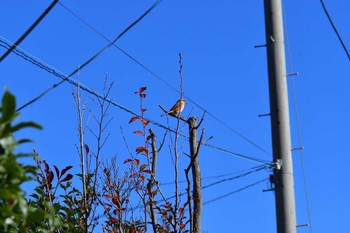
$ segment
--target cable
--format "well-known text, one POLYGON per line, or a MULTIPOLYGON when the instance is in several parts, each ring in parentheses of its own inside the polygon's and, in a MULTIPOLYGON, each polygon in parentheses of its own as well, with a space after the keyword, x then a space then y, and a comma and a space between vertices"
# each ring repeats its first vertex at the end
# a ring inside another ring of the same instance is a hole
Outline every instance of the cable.
POLYGON ((233 156, 238 157, 247 160, 257 163, 266 165, 270 165, 270 162, 266 160, 255 158, 241 154, 229 151, 225 149, 218 147, 217 146, 206 143, 202 144, 213 149, 218 150, 224 152, 228 154, 235 155, 233 156))
POLYGON ((262 165, 257 168, 253 170, 249 171, 239 175, 234 176, 229 178, 223 179, 213 183, 206 185, 202 186, 202 190, 203 189, 222 183, 225 182, 230 181, 244 177, 255 172, 257 172, 262 170, 266 168, 266 166, 262 165))
MULTIPOLYGON (((78 86, 78 82, 72 79, 68 76, 47 64, 32 56, 23 51, 22 52, 18 46, 13 51, 15 54, 21 57, 44 70, 62 79, 59 83, 54 85, 49 88, 44 92, 38 96, 17 109, 16 111, 19 111, 42 97, 44 94, 57 87, 58 84, 63 82, 66 81, 74 86, 78 86)), ((235 156, 241 158, 261 164, 267 165, 271 163, 269 161, 256 158, 237 153, 206 143, 203 143, 203 145, 235 156)), ((91 88, 88 87, 81 83, 79 83, 79 87, 83 90, 101 99, 105 99, 103 96, 91 88)), ((115 106, 135 116, 141 117, 142 116, 125 107, 115 102, 110 99, 106 99, 106 101, 115 106)), ((144 119, 155 125, 164 129, 174 132, 173 130, 153 120, 149 119, 144 119)), ((11 45, 0 35, 0 46, 5 47, 11 45)), ((180 135, 186 138, 188 136, 180 135)))
MULTIPOLYGON (((255 170, 262 167, 262 168, 266 168, 268 166, 263 165, 259 165, 239 172, 233 172, 225 174, 212 176, 204 177, 201 178, 202 181, 210 179, 215 179, 228 176, 231 176, 235 174, 239 174, 241 175, 236 175, 237 178, 228 178, 228 180, 231 180, 240 178, 246 175, 243 174, 249 173, 250 174, 252 170, 255 170)), ((162 183, 161 182, 161 186, 163 186, 170 185, 175 183, 173 180, 172 182, 162 183)), ((181 180, 183 181, 179 181, 179 183, 183 183, 188 182, 185 180, 181 180)), ((221 180, 217 182, 221 183, 221 180)), ((211 184, 210 186, 212 186, 211 184)))
MULTIPOLYGON (((261 168, 257 169, 253 170, 254 171, 244 173, 240 175, 233 177, 229 179, 225 179, 215 182, 212 183, 202 187, 202 190, 218 184, 221 183, 236 179, 241 178, 248 175, 261 170, 265 168, 265 166, 258 166, 261 168)), ((217 200, 239 192, 244 190, 250 187, 252 187, 269 179, 267 178, 263 178, 265 179, 259 180, 259 181, 234 191, 219 197, 203 203, 203 205, 217 200)), ((180 193, 179 196, 180 197, 187 194, 187 192, 182 192, 184 193, 180 193)), ((169 200, 175 198, 175 195, 172 196, 166 199, 169 200)), ((161 199, 156 201, 157 203, 165 201, 161 199)), ((140 208, 140 206, 139 206, 135 208, 140 208)))
MULTIPOLYGON (((72 79, 68 76, 47 64, 32 56, 23 51, 20 50, 20 47, 16 47, 13 51, 15 54, 19 56, 46 71, 58 77, 74 86, 78 87, 78 82, 72 79)), ((79 83, 79 88, 93 95, 98 98, 103 99, 112 105, 121 109, 135 116, 141 117, 142 116, 133 111, 123 106, 108 98, 107 99, 93 89, 88 87, 81 83, 79 83)), ((261 164, 268 165, 271 163, 266 160, 264 160, 237 153, 206 143, 201 144, 203 145, 225 153, 233 155, 236 157, 255 162, 261 164)), ((175 132, 174 130, 169 128, 166 126, 151 119, 146 118, 144 119, 155 125, 168 131, 175 132)), ((0 46, 6 48, 11 45, 0 35, 0 46)), ((22 107, 28 106, 29 102, 16 110, 18 111, 24 108, 22 107)), ((56 88, 58 84, 54 84, 48 90, 56 88)), ((182 137, 189 138, 185 135, 181 134, 182 137)), ((36 100, 34 99, 31 101, 33 102, 36 100)))
MULTIPOLYGON (((245 136, 236 130, 220 119, 203 107, 197 103, 188 96, 187 95, 183 95, 187 100, 199 108, 203 111, 204 111, 215 120, 221 124, 240 137, 247 142, 263 152, 268 155, 270 155, 270 153, 265 150, 261 147, 245 136)), ((171 89, 179 94, 181 94, 179 90, 170 84, 154 72, 149 68, 135 58, 117 45, 113 44, 114 47, 120 51, 145 70, 162 82, 171 89)), ((84 20, 79 16, 67 7, 61 3, 59 3, 60 5, 80 21, 89 28, 104 39, 109 42, 111 42, 108 38, 95 28, 84 20)))
POLYGON ((61 81, 57 83, 45 90, 40 94, 19 108, 19 110, 21 110, 26 107, 32 104, 41 98, 50 91, 59 86, 87 65, 95 59, 107 49, 110 47, 119 39, 130 29, 140 21, 152 10, 162 1, 158 0, 136 20, 132 23, 117 36, 114 40, 109 42, 109 44, 104 47, 84 63, 72 72, 69 76, 65 76, 61 81))
POLYGON ((324 0, 320 0, 322 7, 331 25, 339 40, 343 48, 347 55, 349 60, 350 60, 350 56, 349 52, 346 47, 346 46, 341 37, 338 31, 335 26, 335 24, 334 24, 332 19, 328 12, 328 11, 323 1, 324 0))
POLYGON ((17 46, 28 36, 31 32, 41 21, 52 9, 56 4, 58 1, 59 0, 54 0, 50 5, 37 19, 22 35, 5 53, 0 57, 0 62, 8 56, 16 47, 17 46))
POLYGON ((222 195, 216 198, 209 200, 205 202, 203 202, 203 206, 217 201, 221 199, 225 198, 234 194, 238 193, 247 189, 255 186, 268 180, 269 179, 265 178, 261 180, 260 180, 249 185, 243 187, 239 189, 233 191, 224 195, 222 195))
MULTIPOLYGON (((301 133, 301 129, 299 119, 298 107, 296 95, 296 90, 295 86, 294 77, 291 77, 292 94, 293 98, 293 102, 295 118, 296 120, 297 132, 300 150, 301 163, 304 186, 308 217, 310 233, 312 233, 313 229, 310 204, 308 188, 306 176, 305 165, 304 160, 303 145, 301 133)), ((285 14, 283 14, 283 20, 285 31, 285 38, 287 50, 287 55, 289 68, 292 73, 293 71, 292 62, 290 49, 288 31, 287 23, 285 14)), ((285 12, 284 9, 283 12, 285 12)), ((284 3, 283 6, 284 8, 284 3)))

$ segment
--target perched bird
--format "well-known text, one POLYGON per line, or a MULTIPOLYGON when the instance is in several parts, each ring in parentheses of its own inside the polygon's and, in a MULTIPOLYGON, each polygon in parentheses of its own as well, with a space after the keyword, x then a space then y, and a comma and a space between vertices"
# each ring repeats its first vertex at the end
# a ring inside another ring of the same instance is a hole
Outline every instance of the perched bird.
POLYGON ((164 114, 163 114, 160 116, 167 115, 175 116, 182 112, 186 103, 187 102, 183 99, 179 99, 175 104, 169 111, 164 114))

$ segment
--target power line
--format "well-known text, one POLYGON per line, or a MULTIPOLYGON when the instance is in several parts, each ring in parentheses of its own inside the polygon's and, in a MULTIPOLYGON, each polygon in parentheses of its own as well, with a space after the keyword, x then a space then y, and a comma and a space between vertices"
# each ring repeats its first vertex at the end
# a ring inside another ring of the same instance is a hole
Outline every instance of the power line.
MULTIPOLYGON (((202 187, 203 190, 215 185, 217 185, 217 184, 241 178, 253 173, 261 170, 265 168, 267 166, 258 166, 261 168, 257 169, 252 170, 254 171, 246 172, 236 176, 229 179, 225 179, 215 182, 212 183, 202 187)), ((248 185, 244 187, 229 193, 218 197, 218 198, 213 199, 203 203, 203 205, 217 200, 226 197, 235 193, 237 193, 246 189, 254 186, 264 181, 267 181, 268 179, 269 178, 265 178, 261 180, 252 184, 248 185)), ((184 193, 180 193, 179 196, 180 197, 187 194, 187 192, 182 192, 184 193)), ((166 199, 169 200, 175 198, 175 195, 172 196, 166 199)), ((159 202, 163 202, 165 200, 158 200, 157 203, 159 202)), ((141 207, 136 207, 139 208, 141 207)))
MULTIPOLYGON (((77 86, 81 89, 100 99, 103 99, 112 105, 119 108, 124 111, 129 113, 135 116, 142 117, 142 116, 131 110, 123 106, 108 98, 107 99, 102 95, 93 89, 88 87, 81 83, 79 83, 73 79, 49 65, 36 58, 21 50, 20 51, 20 47, 17 47, 12 51, 17 55, 28 61, 42 69, 60 78, 65 81, 66 81, 72 85, 77 86)), ((268 161, 237 153, 206 143, 203 143, 203 145, 214 149, 220 151, 233 155, 236 157, 255 162, 261 164, 269 165, 270 163, 268 161)), ((149 118, 144 119, 148 121, 154 125, 169 131, 176 132, 168 127, 149 118)), ((6 48, 11 46, 10 42, 6 41, 7 40, 0 36, 0 46, 6 48)), ((46 90, 55 89, 58 86, 55 84, 46 90)), ((28 106, 29 101, 28 103, 17 109, 17 111, 23 109, 23 106, 28 106)), ((188 137, 184 135, 180 135, 186 138, 188 137)))
POLYGON ((56 4, 58 1, 59 0, 54 0, 49 6, 37 19, 22 35, 0 58, 0 62, 4 59, 20 44, 31 32, 42 20, 51 10, 56 4))
POLYGON ((206 185, 202 186, 202 189, 208 188, 215 185, 225 182, 235 180, 246 176, 251 174, 262 170, 266 168, 266 166, 264 165, 262 165, 257 168, 253 170, 243 173, 239 175, 234 176, 229 178, 223 179, 213 183, 206 185))
POLYGON ((349 52, 346 47, 346 46, 341 37, 338 31, 335 26, 335 24, 334 24, 332 19, 328 12, 328 11, 323 1, 324 0, 320 0, 322 7, 331 25, 339 40, 343 48, 347 55, 349 60, 350 60, 350 56, 349 52))
MULTIPOLYGON (((269 155, 271 154, 265 150, 247 137, 242 134, 226 123, 217 117, 206 109, 200 105, 188 96, 187 95, 183 95, 187 100, 203 111, 204 111, 215 120, 247 142, 266 154, 269 155)), ((180 94, 181 94, 179 90, 170 84, 145 65, 121 48, 113 43, 113 46, 120 51, 145 70, 162 82, 171 89, 176 92, 180 94)), ((59 3, 60 5, 80 21, 85 25, 92 30, 97 34, 104 39, 109 42, 111 42, 106 36, 71 10, 67 7, 61 3, 59 3)))
POLYGON ((40 94, 19 108, 19 110, 20 110, 32 104, 41 98, 50 91, 57 87, 67 80, 95 59, 107 49, 110 47, 119 39, 129 30, 139 22, 150 12, 162 1, 158 0, 137 19, 121 32, 114 40, 109 42, 110 43, 101 49, 84 63, 72 72, 69 76, 65 76, 61 81, 57 83, 45 90, 40 94))
MULTIPOLYGON (((265 169, 268 166, 264 165, 258 165, 260 166, 255 166, 251 168, 238 172, 233 172, 225 174, 219 175, 210 176, 201 178, 202 182, 205 180, 211 179, 215 179, 230 176, 235 175, 232 177, 225 179, 217 181, 218 184, 223 182, 226 180, 228 181, 240 178, 250 174, 254 172, 258 169, 259 170, 265 169), (238 175, 235 174, 240 174, 238 175)), ((162 183, 161 182, 161 186, 170 185, 175 183, 173 180, 172 182, 162 183)), ((179 183, 183 183, 188 182, 185 180, 181 180, 183 181, 179 181, 179 183)), ((214 183, 210 184, 209 183, 209 187, 215 185, 215 181, 214 183)), ((207 186, 203 186, 203 188, 205 187, 207 186)))
POLYGON ((255 186, 259 184, 267 181, 269 179, 265 178, 261 180, 260 180, 249 185, 245 186, 241 188, 228 193, 224 195, 219 196, 216 198, 209 200, 205 202, 203 202, 203 206, 217 201, 224 198, 228 197, 234 194, 238 193, 247 189, 255 186))

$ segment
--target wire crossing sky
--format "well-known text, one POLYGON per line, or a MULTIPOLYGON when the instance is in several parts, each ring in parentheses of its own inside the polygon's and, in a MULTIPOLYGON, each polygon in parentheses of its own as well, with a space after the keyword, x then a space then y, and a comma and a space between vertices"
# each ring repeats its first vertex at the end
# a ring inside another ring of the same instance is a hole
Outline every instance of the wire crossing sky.
MULTIPOLYGON (((159 137, 172 126, 174 120, 160 117, 161 111, 158 106, 170 107, 179 99, 179 52, 183 58, 184 93, 188 100, 183 112, 183 116, 201 116, 207 112, 201 127, 205 128, 205 138, 211 138, 200 150, 201 173, 203 177, 211 177, 223 174, 233 174, 227 176, 203 180, 203 185, 218 184, 205 189, 204 201, 213 201, 206 205, 203 214, 203 232, 224 232, 229 224, 233 232, 275 232, 274 192, 262 192, 270 187, 268 179, 271 172, 271 133, 269 117, 257 117, 268 112, 269 104, 266 53, 265 49, 254 49, 255 45, 264 44, 265 36, 263 1, 164 1, 160 4, 142 1, 113 1, 107 0, 82 2, 61 0, 30 33, 0 64, 2 86, 17 96, 19 106, 23 106, 34 97, 43 96, 40 100, 21 110, 21 119, 39 122, 45 129, 40 132, 28 132, 34 142, 25 146, 29 152, 34 147, 47 160, 61 168, 71 164, 75 168, 79 167, 74 146, 77 141, 76 130, 76 112, 71 92, 77 75, 89 94, 82 93, 89 108, 96 109, 89 97, 104 96, 100 90, 106 76, 114 84, 109 97, 111 102, 116 104, 117 108, 110 108, 109 116, 114 119, 109 126, 111 136, 107 142, 104 154, 106 158, 116 155, 121 162, 129 155, 118 132, 121 126, 131 149, 138 144, 133 134, 138 124, 128 124, 131 115, 137 114, 139 107, 138 99, 133 93, 141 87, 147 86, 146 117, 154 122, 159 137), (57 82, 53 76, 58 77, 60 82, 92 57, 91 62, 68 80, 69 85, 61 85, 55 89, 57 82), (153 3, 158 5, 113 44, 113 40, 148 10, 153 3), (252 163, 265 168, 238 179, 233 178, 251 170, 252 163), (92 56, 107 46, 117 49, 104 49, 95 60, 92 56)), ((348 148, 350 108, 348 102, 350 98, 349 61, 343 56, 350 37, 348 18, 349 1, 297 1, 284 1, 285 25, 288 29, 286 40, 289 73, 298 72, 298 76, 288 77, 291 110, 295 109, 298 114, 291 113, 292 148, 304 147, 302 151, 293 151, 296 202, 298 224, 311 223, 308 208, 312 211, 312 227, 298 228, 298 232, 347 232, 350 206, 349 187, 347 176, 350 149, 348 148), (307 188, 304 184, 303 172, 307 173, 307 188), (302 142, 298 139, 302 131, 302 142)), ((20 5, 14 1, 1 1, 0 54, 6 53, 11 47, 47 8, 53 1, 23 1, 20 5)), ((164 147, 159 159, 159 174, 163 182, 172 180, 169 170, 171 159, 164 147)), ((85 141, 93 148, 93 140, 87 136, 85 141)))

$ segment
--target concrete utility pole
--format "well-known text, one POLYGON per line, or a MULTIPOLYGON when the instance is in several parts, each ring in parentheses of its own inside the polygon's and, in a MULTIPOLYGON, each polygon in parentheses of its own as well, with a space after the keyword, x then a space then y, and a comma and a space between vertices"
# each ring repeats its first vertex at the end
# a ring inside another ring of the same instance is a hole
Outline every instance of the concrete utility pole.
POLYGON ((282 14, 282 0, 264 0, 265 16, 266 38, 269 83, 270 101, 270 108, 273 146, 273 157, 275 164, 274 174, 277 229, 277 233, 296 233, 296 217, 294 191, 294 186, 293 169, 291 153, 291 148, 290 127, 286 72, 285 57, 282 14))

